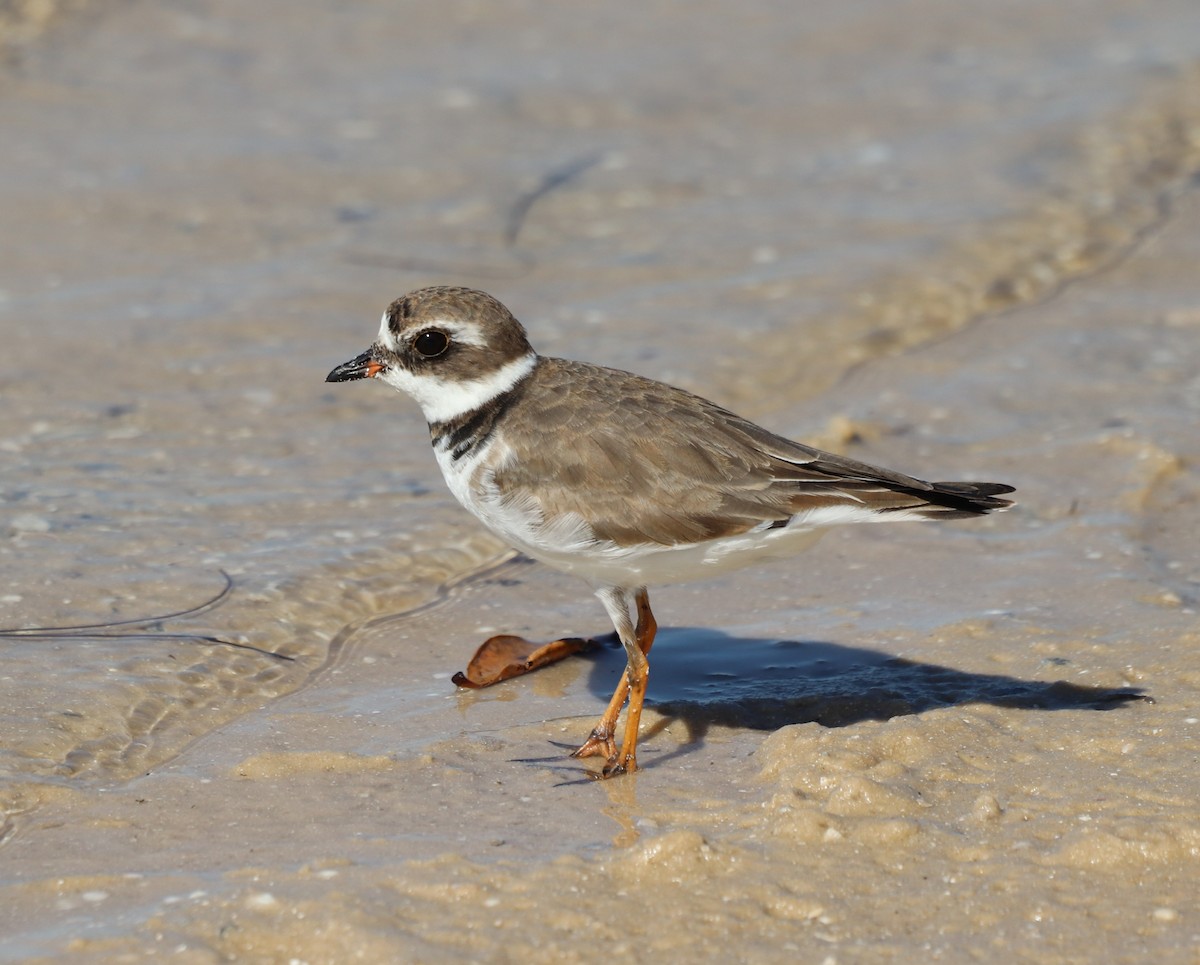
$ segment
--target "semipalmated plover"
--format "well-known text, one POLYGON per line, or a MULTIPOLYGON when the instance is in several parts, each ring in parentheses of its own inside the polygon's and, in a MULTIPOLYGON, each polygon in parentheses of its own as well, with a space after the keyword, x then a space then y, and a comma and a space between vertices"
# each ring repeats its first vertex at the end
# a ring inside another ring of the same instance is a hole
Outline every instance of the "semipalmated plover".
POLYGON ((638 375, 587 363, 537 356, 515 316, 489 294, 465 288, 431 286, 395 300, 384 313, 377 338, 367 351, 329 372, 327 382, 376 377, 415 398, 428 421, 436 460, 453 495, 499 537, 529 556, 588 581, 603 604, 627 653, 627 668, 603 716, 574 756, 605 755, 604 777, 635 770, 638 731, 656 625, 648 600, 647 585, 698 580, 760 560, 787 557, 812 543, 829 526, 846 523, 974 517, 1010 507, 1010 486, 996 483, 924 481, 791 442, 691 393, 638 375), (621 748, 615 744, 616 722, 628 696, 629 708, 621 748))

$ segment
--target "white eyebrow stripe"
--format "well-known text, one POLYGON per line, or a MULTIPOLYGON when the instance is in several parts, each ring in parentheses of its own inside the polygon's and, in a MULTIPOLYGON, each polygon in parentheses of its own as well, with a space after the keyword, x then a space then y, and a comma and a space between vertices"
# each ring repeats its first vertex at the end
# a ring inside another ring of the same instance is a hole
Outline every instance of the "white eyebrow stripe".
MULTIPOLYGON (((446 332, 453 341, 485 349, 489 345, 479 332, 476 326, 453 320, 435 318, 411 331, 414 335, 420 332, 435 329, 446 332)), ((400 343, 391 328, 389 315, 386 311, 381 318, 378 340, 379 344, 393 352, 400 352, 400 343)))
POLYGON ((438 329, 450 335, 452 340, 464 344, 487 349, 488 343, 481 336, 476 326, 455 321, 440 319, 433 319, 419 330, 438 329))

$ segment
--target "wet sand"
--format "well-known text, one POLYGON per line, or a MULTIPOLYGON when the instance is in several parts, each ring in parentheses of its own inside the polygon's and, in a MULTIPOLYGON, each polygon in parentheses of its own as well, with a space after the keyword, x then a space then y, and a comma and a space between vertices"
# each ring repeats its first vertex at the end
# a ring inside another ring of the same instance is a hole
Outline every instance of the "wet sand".
POLYGON ((381 9, 352 14, 313 4, 302 34, 230 6, 94 9, 42 36, 0 88, 0 124, 23 133, 1 191, 17 246, 3 279, 5 509, 0 588, 7 626, 94 623, 178 610, 214 595, 229 571, 233 593, 212 610, 129 637, 4 640, 0 957, 85 960, 276 961, 711 959, 850 961, 1194 961, 1200 942, 1196 743, 1197 425, 1200 201, 1190 186, 1200 140, 1195 11, 1165 2, 1141 22, 1103 4, 1018 18, 928 3, 899 16, 882 3, 795 24, 780 6, 734 20, 715 8, 680 25, 665 7, 634 23, 569 23, 534 7, 502 24, 465 5, 397 24, 381 9), (430 280, 487 286, 521 314, 541 347, 678 380, 796 437, 932 478, 993 478, 1019 486, 1020 510, 977 522, 836 530, 795 564, 652 593, 664 632, 655 650, 642 773, 598 784, 562 755, 585 736, 622 667, 612 648, 486 691, 456 693, 448 679, 487 633, 604 633, 603 613, 581 583, 514 561, 443 493, 416 408, 376 386, 321 386, 324 371, 365 346, 383 303, 430 280), (154 635, 214 635, 257 651, 154 635))

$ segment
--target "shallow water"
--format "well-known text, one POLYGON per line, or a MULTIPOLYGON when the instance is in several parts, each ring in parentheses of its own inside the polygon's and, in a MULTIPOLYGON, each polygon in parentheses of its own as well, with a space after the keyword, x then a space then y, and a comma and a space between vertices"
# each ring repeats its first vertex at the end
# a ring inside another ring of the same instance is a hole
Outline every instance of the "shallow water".
POLYGON ((0 626, 52 626, 156 616, 200 604, 234 580, 220 607, 128 637, 5 638, 0 704, 6 957, 73 951, 101 958, 177 945, 201 962, 223 955, 341 960, 346 954, 584 959, 638 936, 637 954, 684 948, 697 936, 676 919, 682 881, 710 922, 765 957, 865 945, 876 961, 922 948, 961 958, 981 928, 1038 960, 1072 960, 1088 914, 1171 957, 1193 946, 1184 897, 1196 882, 1191 747, 1197 571, 1194 551, 1197 291, 1188 171, 1197 167, 1197 8, 1165 1, 1132 18, 1122 4, 1008 6, 868 3, 812 10, 648 7, 634 22, 610 12, 365 7, 218 4, 91 7, 30 46, 0 84, 6 250, 1 271, 0 626), (610 651, 477 694, 456 694, 447 680, 487 632, 605 633, 603 614, 581 585, 505 558, 443 491, 416 408, 375 385, 324 386, 324 373, 370 341, 380 309, 402 290, 438 280, 486 286, 519 313, 540 350, 611 363, 679 382, 808 441, 934 478, 995 478, 1019 485, 1020 512, 966 525, 831 534, 795 566, 654 593, 664 637, 655 652, 645 772, 624 788, 589 784, 555 744, 578 744, 621 670, 610 651), (580 906, 501 946, 491 900, 578 888, 589 875, 606 883, 580 906), (971 901, 951 913, 931 884, 911 887, 914 862, 921 882, 976 868, 971 901), (1158 704, 1106 702, 1105 692, 1145 688, 1158 704), (801 843, 783 874, 768 841, 801 843), (1119 879, 1158 883, 1131 896, 1119 879), (914 925, 889 932, 888 908, 914 925))

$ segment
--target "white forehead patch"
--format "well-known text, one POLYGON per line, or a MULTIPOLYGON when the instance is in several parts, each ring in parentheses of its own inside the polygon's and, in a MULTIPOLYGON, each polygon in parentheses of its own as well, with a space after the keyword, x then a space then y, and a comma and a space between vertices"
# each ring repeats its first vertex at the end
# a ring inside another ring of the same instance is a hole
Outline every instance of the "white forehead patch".
POLYGON ((396 352, 398 347, 396 340, 390 329, 389 320, 389 314, 386 310, 382 315, 378 339, 378 344, 392 352, 396 352))

